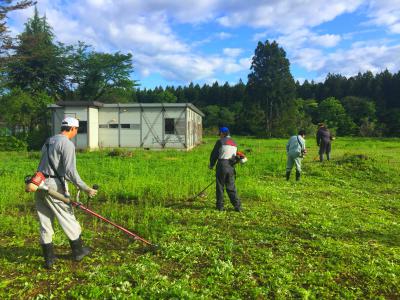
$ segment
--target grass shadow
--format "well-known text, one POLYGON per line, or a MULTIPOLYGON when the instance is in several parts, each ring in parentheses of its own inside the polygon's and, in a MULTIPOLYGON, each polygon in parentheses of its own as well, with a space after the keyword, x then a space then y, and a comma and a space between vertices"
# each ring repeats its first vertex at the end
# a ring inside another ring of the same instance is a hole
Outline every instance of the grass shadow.
POLYGON ((3 259, 8 261, 12 263, 28 263, 32 261, 31 258, 33 256, 41 256, 41 251, 39 247, 30 247, 12 246, 8 246, 6 247, 0 247, 0 259, 3 259))

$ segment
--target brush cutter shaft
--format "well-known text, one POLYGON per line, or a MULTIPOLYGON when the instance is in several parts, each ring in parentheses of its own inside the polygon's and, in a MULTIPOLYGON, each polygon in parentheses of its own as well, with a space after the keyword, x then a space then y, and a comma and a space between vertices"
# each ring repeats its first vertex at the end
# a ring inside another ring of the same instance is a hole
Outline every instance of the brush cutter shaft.
POLYGON ((207 184, 207 187, 206 187, 200 192, 196 195, 196 197, 200 195, 212 185, 215 181, 214 179, 211 183, 210 182, 208 186, 207 184))
POLYGON ((215 181, 213 180, 212 182, 207 185, 204 189, 197 194, 191 198, 190 198, 186 201, 193 201, 199 196, 212 185, 215 181))
POLYGON ((135 238, 135 240, 139 240, 146 244, 153 246, 154 246, 152 243, 144 239, 128 230, 119 225, 116 224, 100 215, 92 211, 81 204, 82 203, 76 202, 72 202, 72 205, 82 210, 87 213, 92 215, 98 218, 107 223, 108 223, 124 232, 125 233, 135 238))
POLYGON ((60 200, 67 204, 69 204, 71 203, 71 199, 56 191, 51 189, 47 189, 48 194, 54 198, 58 200, 60 200))
POLYGON ((41 188, 48 192, 48 194, 56 199, 60 200, 67 204, 70 204, 82 210, 87 213, 92 215, 100 219, 105 222, 110 224, 115 227, 119 229, 125 233, 135 238, 135 240, 139 240, 146 244, 153 246, 155 246, 153 244, 137 235, 119 225, 118 225, 98 214, 92 211, 78 202, 71 201, 71 199, 66 197, 62 194, 54 190, 50 189, 46 187, 47 188, 41 188))

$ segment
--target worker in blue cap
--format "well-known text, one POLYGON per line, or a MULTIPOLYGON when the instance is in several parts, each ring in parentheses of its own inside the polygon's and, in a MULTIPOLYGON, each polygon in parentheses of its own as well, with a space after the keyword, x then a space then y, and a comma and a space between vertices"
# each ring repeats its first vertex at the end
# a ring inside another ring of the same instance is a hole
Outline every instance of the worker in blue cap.
POLYGON ((211 153, 209 168, 213 170, 215 163, 217 163, 216 172, 216 206, 217 210, 222 211, 224 210, 224 191, 225 187, 231 203, 234 207, 235 211, 240 212, 242 209, 240 200, 237 195, 237 191, 235 185, 235 171, 234 164, 236 163, 237 145, 234 140, 230 136, 229 129, 226 127, 219 127, 219 133, 220 139, 216 143, 211 153))

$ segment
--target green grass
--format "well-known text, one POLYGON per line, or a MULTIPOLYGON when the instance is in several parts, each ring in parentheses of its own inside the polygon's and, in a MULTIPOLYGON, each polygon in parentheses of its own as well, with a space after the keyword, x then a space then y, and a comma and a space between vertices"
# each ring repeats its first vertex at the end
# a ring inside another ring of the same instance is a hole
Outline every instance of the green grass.
POLYGON ((89 208, 161 246, 159 251, 154 252, 101 221, 76 210, 76 214, 83 227, 83 236, 86 243, 94 249, 93 254, 79 263, 70 261, 68 241, 57 224, 54 241, 58 258, 53 271, 43 270, 37 221, 32 194, 24 193, 23 177, 34 172, 38 164, 39 153, 0 152, 0 299, 7 299, 166 299, 400 299, 400 162, 399 139, 378 139, 340 138, 333 143, 332 161, 319 163, 314 139, 307 139, 309 151, 304 161, 302 181, 284 181, 286 140, 277 139, 265 140, 238 137, 239 149, 247 153, 249 161, 246 165, 237 167, 237 188, 244 207, 243 213, 235 213, 226 198, 226 212, 216 212, 215 207, 214 185, 207 190, 204 197, 198 197, 194 202, 186 201, 214 180, 214 172, 207 169, 209 154, 214 144, 215 138, 206 138, 204 144, 190 152, 133 150, 132 155, 109 157, 108 152, 78 153, 78 169, 82 178, 88 183, 100 185, 99 196, 89 202, 89 208))

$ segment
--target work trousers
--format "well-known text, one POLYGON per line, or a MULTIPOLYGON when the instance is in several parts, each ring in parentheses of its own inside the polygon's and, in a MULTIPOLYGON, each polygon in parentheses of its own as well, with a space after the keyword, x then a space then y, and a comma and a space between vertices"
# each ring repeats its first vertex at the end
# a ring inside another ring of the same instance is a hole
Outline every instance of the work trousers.
POLYGON ((220 210, 224 209, 224 190, 226 189, 228 195, 231 203, 237 211, 241 209, 241 204, 240 200, 237 195, 237 191, 235 185, 235 170, 228 160, 219 160, 217 164, 216 173, 216 208, 220 210))
POLYGON ((301 166, 302 158, 297 154, 289 154, 288 153, 287 158, 286 172, 291 172, 294 164, 296 168, 296 170, 299 174, 301 171, 301 166))
MULTIPOLYGON (((35 202, 40 224, 40 244, 46 244, 51 243, 54 232, 53 225, 54 219, 56 218, 69 240, 77 240, 81 234, 81 227, 75 217, 72 206, 65 203, 52 197, 46 192, 42 190, 38 190, 35 194, 35 202)), ((58 179, 52 178, 48 178, 45 183, 50 188, 64 194, 64 191, 61 184, 58 179)))
POLYGON ((320 161, 323 161, 324 155, 326 152, 327 160, 330 160, 331 145, 331 141, 330 140, 326 141, 325 140, 321 140, 319 148, 319 151, 320 161))

